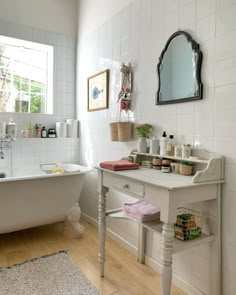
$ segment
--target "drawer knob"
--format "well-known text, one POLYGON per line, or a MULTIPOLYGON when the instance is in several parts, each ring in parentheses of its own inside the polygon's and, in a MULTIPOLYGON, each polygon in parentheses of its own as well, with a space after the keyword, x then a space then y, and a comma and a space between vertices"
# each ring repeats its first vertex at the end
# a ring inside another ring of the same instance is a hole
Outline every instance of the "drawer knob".
POLYGON ((126 184, 122 187, 125 189, 129 189, 129 184, 126 184))

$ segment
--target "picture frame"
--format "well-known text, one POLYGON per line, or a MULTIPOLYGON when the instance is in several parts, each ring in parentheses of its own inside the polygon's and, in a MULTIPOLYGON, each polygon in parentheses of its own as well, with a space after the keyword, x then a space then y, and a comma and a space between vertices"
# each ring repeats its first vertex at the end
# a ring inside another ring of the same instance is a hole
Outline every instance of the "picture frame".
POLYGON ((90 111, 95 111, 99 110, 108 109, 109 88, 109 70, 107 69, 105 70, 97 73, 92 76, 88 77, 87 84, 88 90, 87 105, 87 109, 90 113, 90 111))

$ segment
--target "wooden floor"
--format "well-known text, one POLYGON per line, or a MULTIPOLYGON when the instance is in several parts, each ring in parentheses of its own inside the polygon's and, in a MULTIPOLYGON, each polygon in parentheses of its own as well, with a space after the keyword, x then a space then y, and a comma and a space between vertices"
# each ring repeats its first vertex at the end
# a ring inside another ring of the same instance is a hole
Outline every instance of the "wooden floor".
MULTIPOLYGON (((140 264, 136 261, 136 257, 128 251, 109 238, 107 238, 106 245, 107 252, 106 259, 105 278, 99 278, 99 268, 97 260, 98 242, 98 238, 97 229, 86 222, 81 222, 85 227, 85 232, 82 237, 78 237, 78 235, 69 224, 65 222, 26 230, 7 234, 0 235, 0 266, 6 266, 21 262, 33 257, 51 253, 60 250, 68 250, 70 257, 79 265, 81 269, 99 290, 105 295, 109 295, 113 294, 118 295, 160 295, 160 276, 148 267, 140 264)), ((184 295, 184 293, 173 286, 171 295, 184 295)))

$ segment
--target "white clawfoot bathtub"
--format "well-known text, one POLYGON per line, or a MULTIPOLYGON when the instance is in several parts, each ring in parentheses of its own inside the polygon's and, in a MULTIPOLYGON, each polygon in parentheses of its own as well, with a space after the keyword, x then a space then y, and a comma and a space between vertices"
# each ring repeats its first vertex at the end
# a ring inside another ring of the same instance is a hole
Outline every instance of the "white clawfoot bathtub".
POLYGON ((84 182, 85 174, 89 172, 89 168, 80 165, 72 164, 57 164, 67 172, 62 173, 48 174, 41 170, 39 166, 35 166, 20 173, 17 172, 11 177, 0 179, 0 233, 5 233, 28 228, 61 221, 64 220, 69 211, 68 218, 78 231, 79 225, 80 210, 78 203, 80 195, 84 182))

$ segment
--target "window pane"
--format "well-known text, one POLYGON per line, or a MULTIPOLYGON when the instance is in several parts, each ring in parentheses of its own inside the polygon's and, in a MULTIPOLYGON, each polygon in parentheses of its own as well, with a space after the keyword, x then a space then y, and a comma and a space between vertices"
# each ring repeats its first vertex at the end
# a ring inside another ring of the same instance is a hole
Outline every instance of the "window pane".
MULTIPOLYGON (((0 36, 0 111, 6 112, 23 112, 46 113, 46 105, 52 105, 52 92, 53 86, 51 82, 49 86, 48 80, 53 82, 52 73, 53 47, 33 42, 30 42, 22 40, 0 36)), ((52 113, 52 109, 50 107, 50 113, 52 113)))
POLYGON ((44 113, 45 111, 45 99, 44 95, 36 94, 32 94, 31 97, 30 108, 30 112, 33 113, 44 113))

